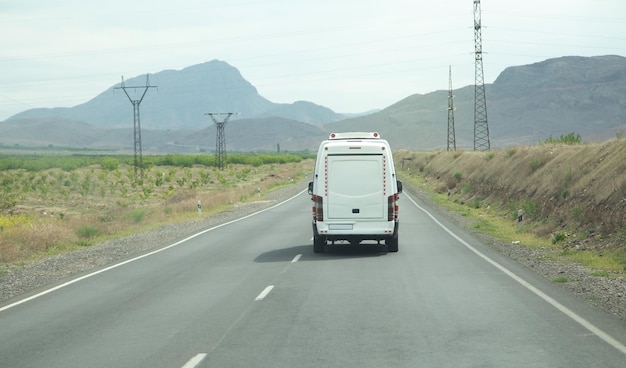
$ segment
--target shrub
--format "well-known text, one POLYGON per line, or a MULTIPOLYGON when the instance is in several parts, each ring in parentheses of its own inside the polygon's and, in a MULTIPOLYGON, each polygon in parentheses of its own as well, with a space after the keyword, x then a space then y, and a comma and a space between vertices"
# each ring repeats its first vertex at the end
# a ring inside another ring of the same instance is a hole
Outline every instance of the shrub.
POLYGON ((531 172, 534 172, 540 168, 544 165, 544 161, 543 160, 538 158, 533 158, 535 159, 532 159, 529 165, 531 172))
POLYGON ((455 189, 458 181, 454 178, 448 178, 446 181, 446 185, 447 189, 451 189, 449 190, 455 189))
POLYGON ((539 207, 531 200, 525 200, 524 202, 523 200, 521 207, 525 215, 531 217, 536 217, 539 213, 539 207))
POLYGON ((580 204, 570 209, 570 212, 573 217, 579 222, 583 222, 582 221, 584 218, 584 207, 580 204))
POLYGON ((557 244, 562 242, 565 241, 566 237, 566 234, 563 232, 558 232, 554 234, 553 233, 552 241, 551 239, 552 244, 557 244))
POLYGON ((0 210, 12 209, 13 208, 17 205, 17 199, 15 193, 0 192, 0 210))
POLYGON ((102 159, 100 164, 103 169, 106 170, 110 171, 117 170, 119 166, 119 160, 116 159, 111 157, 106 157, 102 159))
POLYGON ((79 237, 83 238, 90 239, 97 237, 102 232, 97 227, 91 226, 82 226, 77 229, 77 233, 79 237))
POLYGON ((140 208, 135 208, 129 213, 129 217, 135 222, 141 222, 144 218, 146 214, 146 212, 144 209, 140 208))
POLYGON ((582 140, 580 134, 577 134, 573 132, 571 132, 566 135, 561 135, 559 139, 554 139, 551 134, 546 140, 542 142, 540 140, 540 143, 545 144, 567 144, 569 145, 580 144, 582 140))

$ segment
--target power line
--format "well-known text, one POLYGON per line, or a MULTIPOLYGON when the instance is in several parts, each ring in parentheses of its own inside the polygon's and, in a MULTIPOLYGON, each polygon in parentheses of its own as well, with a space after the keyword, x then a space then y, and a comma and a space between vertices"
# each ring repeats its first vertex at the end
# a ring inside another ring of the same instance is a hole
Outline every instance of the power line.
POLYGON ((126 86, 122 75, 122 81, 119 87, 114 88, 117 89, 122 89, 133 106, 134 126, 134 168, 135 180, 139 180, 143 178, 143 170, 142 147, 141 139, 140 116, 139 107, 149 88, 154 88, 157 86, 150 86, 149 79, 149 75, 146 75, 146 86, 132 86, 130 87, 126 86), (139 99, 133 99, 128 92, 127 89, 137 89, 142 87, 144 90, 139 99))
POLYGON ((225 126, 231 116, 237 114, 233 112, 223 113, 215 113, 205 113, 205 115, 209 115, 212 120, 215 124, 217 129, 216 140, 216 166, 221 170, 223 170, 225 162, 226 157, 225 140, 225 126), (216 116, 220 116, 225 114, 225 117, 221 121, 216 118, 216 116))
POLYGON ((454 118, 454 106, 453 102, 454 96, 453 97, 452 76, 451 65, 449 68, 449 83, 448 106, 448 132, 447 147, 447 151, 456 151, 455 127, 454 118))
POLYGON ((474 150, 482 151, 486 151, 490 150, 489 130, 488 127, 486 99, 484 81, 482 50, 482 33, 480 0, 474 0, 474 30, 475 52, 475 93, 474 116, 474 150))

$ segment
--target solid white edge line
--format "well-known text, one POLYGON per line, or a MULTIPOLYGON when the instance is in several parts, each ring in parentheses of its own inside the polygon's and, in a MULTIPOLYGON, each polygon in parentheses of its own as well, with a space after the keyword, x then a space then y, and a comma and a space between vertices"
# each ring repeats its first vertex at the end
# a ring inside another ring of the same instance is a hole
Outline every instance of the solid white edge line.
POLYGON ((202 354, 198 354, 189 360, 182 368, 194 368, 199 364, 206 358, 207 354, 203 353, 202 354))
POLYGON ((243 220, 275 208, 294 199, 306 191, 306 189, 289 198, 272 206, 237 219, 227 222, 199 232, 177 242, 159 249, 113 265, 77 278, 43 291, 39 293, 17 301, 13 303, 0 308, 0 313, 7 310, 58 290, 81 281, 103 273, 119 267, 156 254, 185 243, 187 241, 214 230, 243 220))
POLYGON ((274 287, 274 285, 268 285, 255 299, 255 301, 259 301, 264 299, 272 290, 274 287))
POLYGON ((297 254, 299 255, 296 255, 292 261, 291 262, 291 263, 295 263, 299 261, 299 260, 302 256, 302 254, 297 254))
POLYGON ((626 346, 605 332, 543 292, 532 285, 505 267, 490 258, 463 240, 435 218, 432 214, 422 207, 414 200, 410 196, 406 195, 407 198, 419 209, 427 215, 439 226, 454 238, 471 251, 532 292, 595 335, 621 352, 626 355, 626 346))

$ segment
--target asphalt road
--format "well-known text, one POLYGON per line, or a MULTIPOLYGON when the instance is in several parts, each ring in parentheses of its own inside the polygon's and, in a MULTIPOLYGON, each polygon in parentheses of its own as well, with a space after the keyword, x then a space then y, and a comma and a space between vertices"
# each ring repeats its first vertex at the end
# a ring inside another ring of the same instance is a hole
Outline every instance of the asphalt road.
POLYGON ((387 254, 376 246, 341 246, 327 249, 322 255, 312 253, 309 196, 303 193, 288 202, 252 216, 207 231, 161 251, 84 276, 24 302, 0 308, 0 367, 168 367, 497 367, 624 367, 626 360, 626 324, 572 296, 565 291, 502 256, 425 207, 401 194, 400 252, 387 254))

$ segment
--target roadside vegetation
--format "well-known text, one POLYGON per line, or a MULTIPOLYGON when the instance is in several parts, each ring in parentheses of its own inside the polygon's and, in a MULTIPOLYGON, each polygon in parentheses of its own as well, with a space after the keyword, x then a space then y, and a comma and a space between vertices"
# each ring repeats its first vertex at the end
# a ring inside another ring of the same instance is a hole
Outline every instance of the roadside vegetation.
POLYGON ((541 250, 542 255, 559 262, 574 262, 589 268, 596 276, 613 277, 626 275, 626 159, 626 146, 619 139, 601 143, 582 143, 579 135, 572 133, 558 138, 549 138, 537 146, 508 148, 486 152, 464 151, 413 152, 400 150, 396 155, 402 179, 428 192, 436 203, 458 213, 470 222, 475 231, 482 232, 502 241, 541 250), (518 217, 522 213, 522 223, 518 217))
POLYGON ((297 154, 227 154, 225 170, 218 170, 213 155, 165 155, 143 156, 143 175, 136 180, 132 155, 65 154, 51 155, 19 154, 0 154, 0 262, 0 274, 4 263, 22 264, 31 260, 90 246, 99 242, 155 228, 164 224, 196 220, 248 202, 263 200, 266 194, 277 188, 299 182, 312 170, 314 157, 307 153, 297 154), (198 212, 198 202, 203 210, 198 212))

